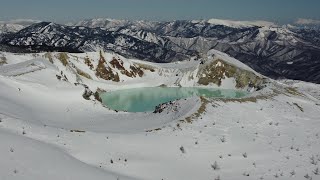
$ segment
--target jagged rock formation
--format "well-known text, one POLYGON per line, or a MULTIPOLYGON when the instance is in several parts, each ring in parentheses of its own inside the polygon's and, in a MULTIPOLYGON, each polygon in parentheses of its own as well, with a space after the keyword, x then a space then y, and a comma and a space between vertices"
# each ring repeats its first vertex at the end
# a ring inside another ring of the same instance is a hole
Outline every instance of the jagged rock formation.
POLYGON ((64 52, 60 53, 44 53, 42 56, 46 59, 53 64, 58 62, 62 64, 65 68, 70 70, 74 74, 76 75, 77 82, 81 81, 80 76, 87 79, 97 80, 99 79, 117 82, 120 82, 121 77, 134 78, 138 77, 142 77, 144 74, 143 68, 141 68, 137 65, 126 59, 115 54, 106 54, 101 51, 96 53, 90 53, 90 58, 87 54, 84 58, 81 54, 72 54, 64 52))
POLYGON ((224 61, 220 59, 217 60, 209 63, 210 64, 205 64, 204 66, 198 73, 199 78, 198 83, 202 85, 209 85, 210 83, 217 84, 219 87, 221 84, 223 79, 228 78, 232 78, 235 80, 236 84, 236 88, 243 88, 247 86, 254 87, 258 88, 263 82, 263 79, 252 72, 246 70, 240 69, 240 68, 233 65, 229 64, 224 61))

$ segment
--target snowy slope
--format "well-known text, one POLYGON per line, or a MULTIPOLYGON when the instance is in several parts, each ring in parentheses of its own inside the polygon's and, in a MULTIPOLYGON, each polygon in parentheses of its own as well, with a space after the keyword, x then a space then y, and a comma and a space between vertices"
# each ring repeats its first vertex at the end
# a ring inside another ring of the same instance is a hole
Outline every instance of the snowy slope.
MULTIPOLYGON (((7 59, 7 64, 0 66, 0 158, 0 179, 10 180, 15 179, 112 179, 131 179, 152 180, 156 179, 191 180, 224 179, 228 180, 271 179, 299 180, 304 179, 320 179, 317 171, 320 161, 319 121, 320 102, 315 95, 302 88, 295 89, 295 87, 304 87, 304 81, 294 85, 268 80, 265 88, 254 92, 243 99, 232 99, 228 100, 218 99, 191 98, 175 101, 178 111, 174 111, 169 104, 163 113, 136 113, 118 112, 108 109, 92 98, 88 101, 82 97, 85 87, 74 83, 86 84, 93 92, 98 88, 108 91, 125 88, 158 86, 162 84, 169 86, 177 86, 177 83, 184 86, 200 86, 197 81, 187 78, 193 76, 196 80, 207 66, 214 68, 233 67, 244 74, 253 73, 256 77, 260 75, 235 59, 217 51, 210 51, 208 58, 201 61, 187 61, 165 64, 160 64, 130 59, 111 53, 83 53, 79 54, 67 53, 68 58, 58 53, 41 53, 32 55, 3 53, 7 59), (119 74, 120 81, 106 80, 96 76, 95 70, 99 63, 119 74), (131 66, 143 69, 143 76, 130 77, 120 72, 123 68, 129 72, 131 66), (79 76, 75 67, 90 75, 92 79, 79 76), (85 63, 85 59, 90 59, 93 70, 85 63), (117 62, 124 65, 112 67, 117 62), (55 75, 62 75, 60 81, 55 75), (101 54, 105 62, 101 63, 101 54), (64 81, 62 74, 67 77, 64 81)), ((320 91, 319 87, 309 84, 309 88, 320 91)), ((220 87, 211 83, 208 87, 220 87)))
POLYGON ((135 178, 130 178, 114 173, 99 169, 100 168, 88 165, 78 160, 67 154, 61 149, 44 142, 39 141, 10 132, 2 128, 0 131, 0 139, 2 143, 0 148, 1 156, 1 163, 0 178, 4 180, 23 179, 28 180, 41 179, 54 180, 59 179, 63 180, 72 179, 85 180, 89 179, 100 180, 121 178, 122 179, 133 179, 135 178))
POLYGON ((49 66, 51 66, 48 61, 43 61, 43 59, 36 59, 38 60, 33 60, 27 61, 20 63, 12 65, 8 65, 4 67, 0 67, 0 74, 6 76, 17 76, 36 71, 39 71, 48 67, 49 66))
MULTIPOLYGON (((18 75, 17 72, 26 71, 40 70, 46 68, 42 66, 52 67, 57 69, 56 75, 60 76, 65 75, 70 83, 83 83, 89 86, 92 90, 101 89, 106 89, 105 81, 111 81, 107 89, 116 89, 128 87, 132 85, 136 87, 153 86, 159 86, 163 84, 170 86, 180 86, 184 87, 201 86, 208 86, 227 89, 233 89, 237 88, 246 90, 248 86, 236 87, 235 82, 229 82, 227 75, 217 76, 222 83, 201 84, 200 80, 204 73, 205 68, 213 66, 217 60, 221 60, 225 63, 233 66, 239 68, 239 71, 246 71, 257 77, 263 78, 264 77, 239 61, 221 52, 212 49, 208 54, 206 58, 197 61, 193 60, 162 64, 154 63, 133 59, 128 59, 114 53, 104 53, 100 54, 99 52, 87 53, 36 53, 31 55, 4 53, 0 56, 5 57, 7 63, 0 68, 0 74, 5 75, 18 75), (61 57, 66 55, 66 65, 62 65, 61 57), (104 76, 103 73, 108 73, 112 75, 104 76), (32 60, 37 57, 39 60, 32 60), (228 84, 223 82, 228 80, 228 84), (99 68, 99 74, 96 73, 99 68), (102 65, 105 67, 100 67, 102 65)), ((209 73, 216 73, 218 67, 213 67, 214 71, 209 73)))

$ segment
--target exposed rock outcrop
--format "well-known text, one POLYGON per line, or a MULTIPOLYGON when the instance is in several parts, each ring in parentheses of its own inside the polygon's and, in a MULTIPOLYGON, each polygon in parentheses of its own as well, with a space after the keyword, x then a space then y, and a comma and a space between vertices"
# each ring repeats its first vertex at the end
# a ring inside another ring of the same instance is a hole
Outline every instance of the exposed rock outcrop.
POLYGON ((96 70, 96 76, 101 78, 105 80, 111 80, 117 82, 121 81, 120 80, 118 73, 114 73, 110 67, 106 67, 105 65, 106 61, 102 54, 102 52, 100 52, 100 57, 96 70))
POLYGON ((263 78, 259 76, 252 72, 246 70, 240 69, 240 68, 230 64, 220 59, 218 59, 208 64, 204 64, 204 67, 199 71, 197 76, 199 77, 198 83, 202 85, 208 85, 211 83, 215 84, 219 86, 221 85, 223 79, 228 78, 234 78, 234 79, 236 83, 236 88, 243 88, 247 86, 254 87, 256 87, 261 86, 259 85, 263 83, 263 78))

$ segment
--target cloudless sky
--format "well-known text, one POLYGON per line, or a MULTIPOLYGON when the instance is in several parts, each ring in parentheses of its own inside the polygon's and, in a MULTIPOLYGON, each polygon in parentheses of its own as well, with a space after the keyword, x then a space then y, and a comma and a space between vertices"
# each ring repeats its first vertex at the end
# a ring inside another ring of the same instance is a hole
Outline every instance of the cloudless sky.
POLYGON ((205 19, 214 18, 240 20, 267 20, 282 23, 286 23, 301 18, 320 19, 320 0, 0 0, 0 20, 21 19, 34 19, 61 22, 67 22, 100 17, 119 19, 157 20, 192 19, 205 19))

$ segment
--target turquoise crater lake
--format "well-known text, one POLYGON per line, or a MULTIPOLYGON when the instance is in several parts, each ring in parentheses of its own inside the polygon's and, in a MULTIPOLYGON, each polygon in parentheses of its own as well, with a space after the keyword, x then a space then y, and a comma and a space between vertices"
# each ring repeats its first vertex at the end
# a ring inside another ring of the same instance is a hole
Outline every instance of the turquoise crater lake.
POLYGON ((202 96, 210 98, 240 98, 248 94, 247 92, 234 90, 216 89, 211 88, 181 87, 148 87, 146 88, 140 88, 121 90, 113 91, 100 94, 103 104, 104 104, 111 109, 120 111, 137 112, 145 112, 154 111, 155 107, 156 106, 163 103, 179 99, 187 98, 195 96, 202 96))

